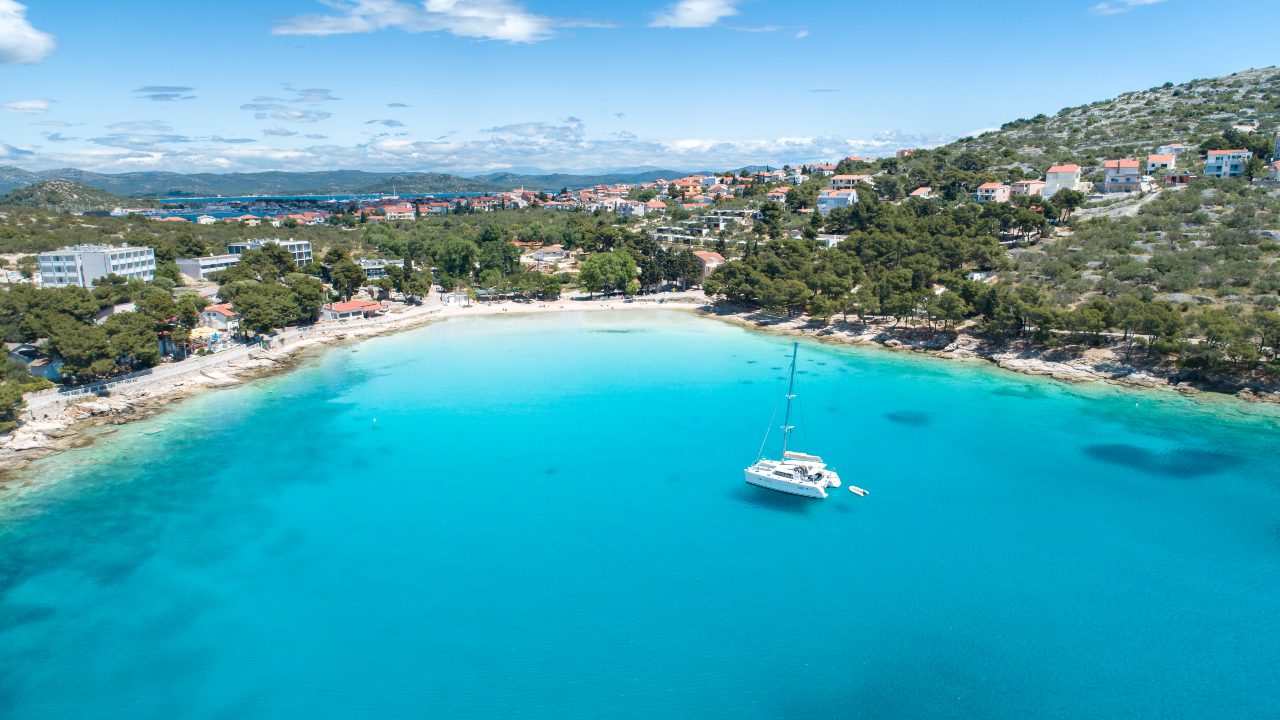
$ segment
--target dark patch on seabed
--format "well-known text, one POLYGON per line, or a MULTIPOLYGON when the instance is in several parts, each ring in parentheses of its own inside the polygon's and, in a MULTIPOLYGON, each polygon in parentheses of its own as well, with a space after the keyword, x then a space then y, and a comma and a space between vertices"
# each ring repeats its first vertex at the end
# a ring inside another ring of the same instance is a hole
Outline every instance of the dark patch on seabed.
POLYGON ((0 614, 0 632, 24 625, 49 619, 57 615, 57 611, 53 608, 41 605, 13 604, 0 614))
POLYGON ((1094 459, 1114 465, 1170 477, 1194 478, 1212 475, 1239 464, 1242 458, 1227 453, 1187 448, 1181 448, 1163 455, 1132 444, 1115 443, 1088 445, 1082 452, 1094 459))
POLYGON ((1030 387, 1015 388, 1009 387, 1001 387, 989 391, 993 395, 1006 397, 1033 398, 1038 398, 1043 396, 1044 392, 1038 389, 1030 387))
POLYGON ((917 427, 927 425, 931 422, 932 418, 926 413, 915 411, 894 411, 883 414, 885 418, 890 421, 898 424, 917 427))

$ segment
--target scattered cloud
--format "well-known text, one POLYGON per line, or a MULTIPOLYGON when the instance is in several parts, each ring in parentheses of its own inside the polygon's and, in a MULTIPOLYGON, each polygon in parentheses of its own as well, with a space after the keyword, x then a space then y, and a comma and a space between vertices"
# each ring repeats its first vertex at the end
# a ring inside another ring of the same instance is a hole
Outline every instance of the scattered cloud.
POLYGON ((811 32, 807 29, 802 29, 797 31, 794 35, 794 39, 803 39, 808 37, 811 32))
POLYGON ((626 113, 622 112, 616 112, 612 114, 616 118, 622 119, 626 117, 626 113))
POLYGON ((0 64, 32 64, 40 61, 55 48, 54 36, 34 28, 26 18, 26 6, 14 0, 0 0, 0 64))
POLYGON ((0 143, 0 160, 7 161, 14 161, 27 160, 33 158, 36 154, 28 149, 15 147, 4 143, 0 143))
POLYGON ((171 126, 159 121, 129 121, 113 123, 107 126, 107 134, 89 139, 90 142, 98 145, 133 150, 163 150, 167 145, 190 143, 192 139, 186 136, 173 133, 171 126))
POLYGON ((37 114, 47 112, 50 110, 54 101, 49 99, 30 99, 26 100, 13 101, 0 104, 0 109, 9 112, 28 114, 37 114))
POLYGON ((311 88, 299 90, 286 83, 283 87, 286 91, 297 93, 297 97, 290 100, 290 102, 299 103, 315 104, 332 101, 337 101, 341 98, 333 97, 331 89, 321 88, 311 88))
POLYGON ((599 136, 591 136, 583 120, 572 117, 553 122, 529 121, 491 127, 469 136, 452 131, 431 139, 418 139, 391 126, 371 125, 378 131, 356 142, 336 142, 318 133, 302 134, 286 123, 270 123, 257 140, 246 137, 187 137, 161 121, 114 122, 101 133, 72 142, 73 138, 52 130, 43 136, 48 143, 35 149, 0 145, 0 161, 34 169, 72 166, 96 171, 167 170, 184 172, 281 170, 304 171, 342 167, 396 171, 471 172, 493 167, 540 167, 571 172, 593 172, 618 167, 660 166, 678 169, 728 168, 751 164, 796 164, 837 159, 850 155, 890 155, 900 147, 930 147, 954 139, 949 136, 886 132, 859 140, 834 136, 788 137, 727 140, 713 137, 644 138, 629 130, 609 129, 599 136), (288 147, 273 147, 273 141, 287 139, 288 147))
POLYGON ((577 143, 582 141, 585 135, 583 122, 576 118, 571 117, 564 120, 568 124, 558 125, 542 122, 529 122, 512 124, 490 128, 481 132, 500 138, 561 143, 577 143))
POLYGON ((780 25, 772 24, 764 25, 733 25, 731 29, 742 32, 757 33, 768 33, 781 31, 785 28, 780 25))
POLYGON ((189 94, 195 89, 187 86, 143 86, 132 91, 138 98, 158 102, 171 102, 196 99, 195 95, 189 94))
POLYGON ((837 89, 833 88, 816 88, 812 89, 809 89, 808 92, 813 93, 836 93, 841 92, 837 89))
POLYGON ((370 120, 365 123, 366 125, 377 124, 392 128, 401 127, 405 127, 405 123, 392 119, 377 119, 373 120, 370 120))
POLYGON ((1092 14, 1106 16, 1120 14, 1129 12, 1140 7, 1158 4, 1164 2, 1164 0, 1106 0, 1095 5, 1088 10, 1092 14))
POLYGON ((333 115, 324 111, 299 109, 286 105, 284 101, 278 98, 268 97, 258 97, 253 101, 240 106, 241 110, 253 112, 255 119, 263 120, 270 119, 288 122, 303 123, 313 123, 327 119, 333 115))
POLYGON ((277 35, 297 35, 324 36, 396 29, 411 33, 443 32, 460 37, 520 43, 538 42, 552 37, 555 27, 591 25, 589 23, 561 20, 532 13, 516 0, 425 0, 421 2, 407 2, 403 0, 320 0, 334 12, 291 17, 280 21, 270 31, 277 35))
POLYGON ((45 120, 31 123, 32 127, 68 128, 85 124, 83 123, 74 123, 62 120, 45 120))
POLYGON ((738 14, 737 6, 741 0, 677 0, 677 2, 667 6, 654 16, 650 27, 685 28, 700 28, 713 26, 723 19, 738 14))
POLYGON ((397 102, 387 103, 386 107, 395 109, 402 108, 406 108, 411 107, 405 103, 397 102))

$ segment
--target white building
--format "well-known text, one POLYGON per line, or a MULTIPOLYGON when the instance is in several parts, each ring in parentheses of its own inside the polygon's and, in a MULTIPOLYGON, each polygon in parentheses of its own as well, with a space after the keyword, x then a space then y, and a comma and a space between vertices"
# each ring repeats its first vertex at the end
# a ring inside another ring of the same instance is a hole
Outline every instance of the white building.
POLYGON ((614 208, 615 212, 622 217, 641 217, 645 215, 647 208, 646 204, 642 202, 625 200, 618 200, 614 208))
POLYGON ((214 216, 206 215, 201 215, 196 218, 196 223, 200 225, 211 225, 216 224, 217 220, 214 216))
POLYGON ((222 271, 240 262, 240 256, 233 253, 195 258, 179 258, 176 262, 181 273, 186 276, 196 280, 206 280, 210 274, 222 271))
POLYGON ((308 241, 300 241, 292 239, 284 240, 277 238, 266 238, 249 240, 228 244, 228 250, 229 254, 240 255, 251 249, 260 249, 268 244, 275 244, 280 245, 293 256, 295 263, 300 266, 304 266, 313 261, 312 244, 308 241))
POLYGON ((1184 144, 1178 143, 1171 143, 1173 144, 1162 145, 1156 149, 1156 154, 1161 155, 1171 155, 1178 156, 1188 151, 1190 147, 1184 144))
POLYGON ((392 262, 385 259, 365 259, 361 258, 358 262, 367 279, 374 280, 386 277, 387 273, 385 268, 392 262))
POLYGON ((857 202, 857 195, 856 190, 850 189, 831 189, 821 192, 818 198, 817 207, 818 212, 823 215, 829 214, 832 210, 843 207, 850 207, 857 202))
POLYGON ((1049 198, 1057 192, 1064 189, 1084 191, 1081 187, 1081 168, 1077 163, 1051 166, 1045 174, 1045 186, 1042 192, 1044 197, 1049 198))
POLYGON ((239 330, 239 317, 231 303, 209 305, 201 312, 200 325, 220 332, 235 333, 239 330))
POLYGON ((156 263, 154 250, 148 247, 135 247, 125 244, 120 246, 106 245, 79 245, 39 254, 38 259, 41 283, 45 287, 78 286, 90 289, 98 279, 112 274, 128 279, 150 281, 155 277, 156 263))
POLYGON ((1252 158, 1252 152, 1244 149, 1233 149, 1231 150, 1212 150, 1208 152, 1204 172, 1207 177, 1226 178, 1242 177, 1245 173, 1249 162, 1252 158))

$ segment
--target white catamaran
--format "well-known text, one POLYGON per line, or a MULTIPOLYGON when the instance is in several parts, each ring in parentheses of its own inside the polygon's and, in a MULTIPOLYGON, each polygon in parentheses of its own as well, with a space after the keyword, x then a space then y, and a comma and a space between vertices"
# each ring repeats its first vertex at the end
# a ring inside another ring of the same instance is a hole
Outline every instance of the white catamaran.
POLYGON ((794 393, 794 384, 798 343, 794 343, 787 397, 786 418, 782 427, 783 433, 782 456, 780 460, 767 459, 763 457, 764 445, 761 449, 761 458, 745 470, 745 481, 750 484, 777 491, 814 498, 827 498, 827 487, 840 487, 841 482, 837 473, 827 467, 819 456, 788 450, 789 437, 794 427, 790 423, 794 393))

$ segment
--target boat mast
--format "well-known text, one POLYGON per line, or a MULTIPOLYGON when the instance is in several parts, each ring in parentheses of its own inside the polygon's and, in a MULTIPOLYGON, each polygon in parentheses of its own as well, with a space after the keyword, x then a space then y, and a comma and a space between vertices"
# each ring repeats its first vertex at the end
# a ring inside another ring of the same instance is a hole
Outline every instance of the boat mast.
POLYGON ((796 365, 796 359, 798 352, 798 342, 793 342, 793 356, 790 369, 790 377, 787 398, 787 406, 783 429, 783 460, 787 451, 789 436, 794 427, 790 423, 790 418, 792 407, 792 402, 795 397, 794 390, 794 384, 796 365))

